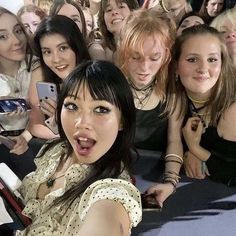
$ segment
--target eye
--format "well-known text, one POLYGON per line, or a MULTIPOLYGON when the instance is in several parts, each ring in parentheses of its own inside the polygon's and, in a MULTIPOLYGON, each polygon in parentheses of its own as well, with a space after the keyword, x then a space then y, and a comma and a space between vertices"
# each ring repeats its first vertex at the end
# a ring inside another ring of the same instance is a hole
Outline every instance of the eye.
POLYGON ((101 114, 105 114, 110 112, 110 109, 106 107, 102 106, 97 106, 99 107, 96 107, 94 111, 97 113, 101 114))
POLYGON ((75 23, 78 22, 80 23, 82 21, 78 18, 74 18, 72 19, 75 23))
POLYGON ((141 59, 142 58, 138 55, 134 55, 131 57, 132 59, 137 61, 141 59))
POLYGON ((50 50, 42 50, 42 55, 49 55, 51 53, 50 50))
POLYGON ((208 62, 215 62, 219 60, 216 58, 208 58, 208 62))
POLYGON ((65 102, 63 105, 64 108, 70 111, 76 111, 78 109, 77 105, 71 102, 65 102))
POLYGON ((0 40, 4 40, 8 38, 6 34, 2 34, 1 36, 0 34, 0 40))
POLYGON ((23 31, 21 27, 17 27, 19 28, 16 28, 15 33, 20 35, 21 33, 22 35, 23 31))
POLYGON ((161 55, 159 55, 149 58, 153 61, 158 61, 161 57, 161 55))
POLYGON ((191 63, 193 63, 197 61, 197 58, 195 57, 190 57, 192 58, 187 58, 186 60, 191 63))
POLYGON ((60 46, 59 49, 59 51, 64 51, 69 48, 68 47, 68 46, 60 46))
POLYGON ((119 8, 126 8, 126 4, 125 3, 121 3, 119 6, 119 8))
POLYGON ((105 12, 111 12, 112 9, 109 7, 107 8, 106 8, 105 12))

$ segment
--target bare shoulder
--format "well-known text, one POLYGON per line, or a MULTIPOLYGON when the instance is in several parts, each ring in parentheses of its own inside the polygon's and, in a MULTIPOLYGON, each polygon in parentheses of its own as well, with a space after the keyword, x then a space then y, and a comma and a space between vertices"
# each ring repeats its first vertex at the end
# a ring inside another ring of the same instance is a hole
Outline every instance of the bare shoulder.
POLYGON ((36 67, 38 68, 33 69, 32 73, 32 77, 31 80, 36 81, 43 81, 44 79, 44 78, 41 66, 36 67))
POLYGON ((224 113, 221 117, 221 118, 218 125, 218 131, 221 137, 228 140, 235 141, 236 141, 236 102, 234 102, 224 113))

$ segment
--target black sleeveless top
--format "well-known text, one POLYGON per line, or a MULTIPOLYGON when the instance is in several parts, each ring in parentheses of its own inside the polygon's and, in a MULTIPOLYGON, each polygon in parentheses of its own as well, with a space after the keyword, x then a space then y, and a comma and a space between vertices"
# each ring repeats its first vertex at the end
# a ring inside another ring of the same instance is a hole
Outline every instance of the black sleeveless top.
POLYGON ((164 110, 165 104, 161 104, 159 103, 154 109, 150 110, 142 110, 136 109, 136 124, 135 143, 135 147, 141 149, 160 151, 164 151, 166 150, 167 142, 167 135, 168 119, 162 115, 161 117, 161 115, 164 110))

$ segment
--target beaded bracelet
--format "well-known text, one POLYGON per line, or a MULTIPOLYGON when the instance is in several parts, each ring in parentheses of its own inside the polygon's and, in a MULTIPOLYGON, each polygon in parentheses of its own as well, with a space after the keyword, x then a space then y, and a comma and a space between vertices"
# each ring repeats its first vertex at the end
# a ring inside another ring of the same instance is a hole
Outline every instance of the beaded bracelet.
POLYGON ((169 153, 171 154, 167 154, 165 157, 165 161, 168 157, 172 157, 170 156, 175 157, 176 157, 182 162, 183 162, 183 158, 180 156, 176 154, 172 153, 169 153))

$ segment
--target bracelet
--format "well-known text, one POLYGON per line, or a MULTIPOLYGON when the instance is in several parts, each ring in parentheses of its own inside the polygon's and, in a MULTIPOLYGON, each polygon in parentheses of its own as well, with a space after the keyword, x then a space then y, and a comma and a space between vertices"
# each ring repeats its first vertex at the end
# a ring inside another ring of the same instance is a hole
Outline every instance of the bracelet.
POLYGON ((178 164, 182 165, 184 163, 177 160, 166 160, 165 163, 172 162, 178 163, 178 164))
POLYGON ((167 158, 172 156, 175 157, 177 157, 183 164, 183 158, 180 156, 176 154, 173 153, 167 154, 165 157, 166 160, 167 158))
POLYGON ((26 130, 21 134, 26 141, 28 143, 32 138, 32 137, 31 133, 27 130, 26 130))
POLYGON ((172 193, 173 195, 176 191, 177 185, 177 183, 173 183, 172 181, 168 180, 163 180, 164 185, 166 183, 170 183, 174 188, 172 193))

